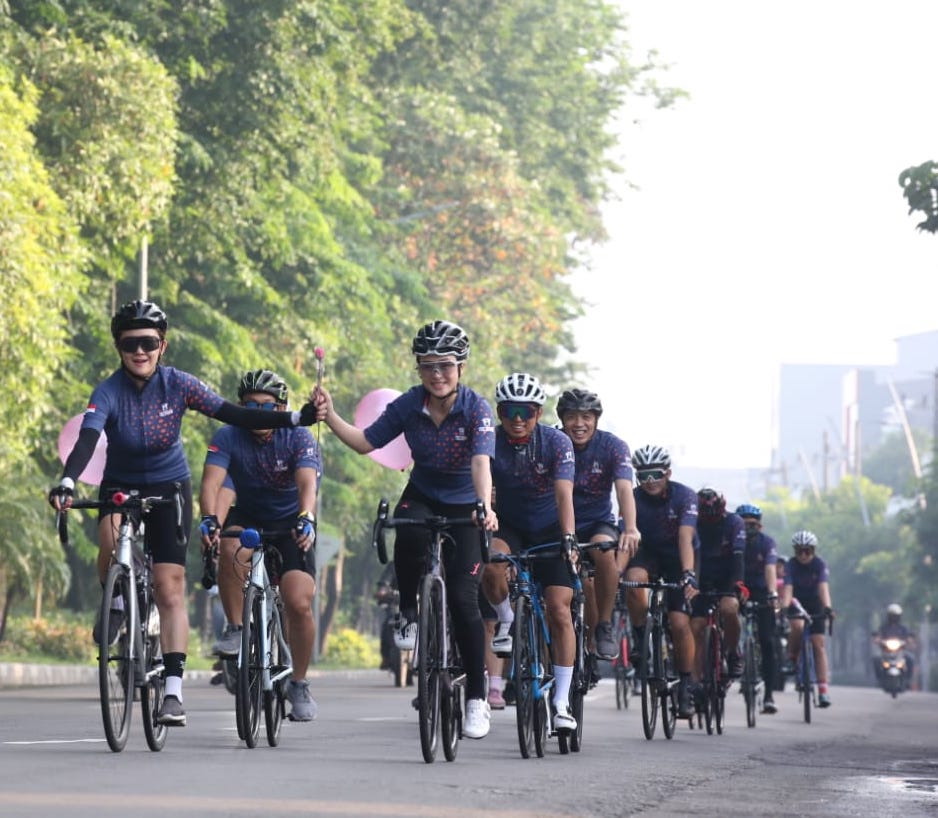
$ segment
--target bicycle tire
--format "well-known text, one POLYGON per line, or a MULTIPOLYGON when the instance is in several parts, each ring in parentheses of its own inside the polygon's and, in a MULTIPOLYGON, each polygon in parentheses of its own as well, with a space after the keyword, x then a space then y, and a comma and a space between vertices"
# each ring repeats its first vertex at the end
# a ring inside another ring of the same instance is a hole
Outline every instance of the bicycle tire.
POLYGON ((243 741, 250 749, 256 746, 259 733, 260 712, 262 705, 262 676, 261 669, 263 658, 260 643, 260 629, 263 625, 260 620, 260 591, 253 585, 249 584, 245 589, 242 625, 242 639, 236 699, 236 706, 239 710, 243 741))
POLYGON ((654 625, 650 614, 646 619, 645 634, 642 645, 641 677, 642 720, 644 735, 647 740, 653 739, 656 730, 659 704, 659 698, 655 676, 655 658, 652 646, 654 625))
MULTIPOLYGON (((275 747, 279 744, 280 735, 285 712, 285 686, 288 680, 286 677, 272 683, 272 690, 263 692, 263 698, 265 721, 265 729, 268 746, 275 747)), ((267 661, 272 677, 285 668, 281 647, 281 643, 284 638, 280 599, 272 601, 270 616, 267 625, 267 633, 269 657, 267 661)))
POLYGON ((444 668, 441 677, 441 736, 445 760, 451 762, 455 760, 457 755, 464 709, 464 688, 461 661, 446 611, 441 607, 443 618, 443 628, 446 641, 449 659, 448 667, 444 668))
POLYGON ((571 713, 576 721, 577 726, 573 731, 565 732, 558 732, 558 742, 560 753, 579 752, 582 746, 584 699, 588 683, 588 671, 586 667, 586 660, 585 631, 582 604, 580 609, 573 617, 575 640, 575 655, 569 695, 569 702, 571 713))
POLYGON ((758 677, 756 667, 755 645, 751 634, 747 634, 744 644, 744 669, 742 681, 743 692, 746 710, 747 726, 752 729, 756 726, 758 677))
MULTIPOLYGON (((121 615, 122 621, 116 640, 111 644, 100 644, 99 649, 99 690, 103 724, 107 742, 112 752, 120 752, 124 749, 129 735, 134 693, 134 671, 132 657, 133 635, 130 631, 130 618, 125 611, 121 615)), ((100 609, 99 630, 102 643, 106 643, 110 633, 111 601, 115 596, 121 597, 126 607, 131 604, 131 593, 137 593, 132 589, 128 569, 119 564, 111 564, 106 577, 100 609)))
POLYGON ((802 655, 801 659, 802 663, 803 694, 803 713, 805 723, 811 723, 812 716, 813 682, 814 673, 813 670, 813 655, 808 651, 813 652, 813 646, 809 639, 802 644, 802 655))
POLYGON ((418 720, 421 750, 425 763, 432 763, 435 759, 440 733, 440 668, 442 649, 442 623, 440 617, 442 598, 438 580, 431 575, 426 575, 421 582, 418 604, 419 611, 418 626, 418 720))
POLYGON ((674 667, 674 653, 666 626, 662 623, 656 630, 656 641, 663 684, 660 696, 661 715, 663 731, 666 739, 671 740, 675 733, 677 717, 677 686, 674 682, 677 677, 677 673, 674 667))
POLYGON ((714 625, 712 632, 714 649, 713 664, 714 679, 713 692, 714 725, 717 734, 722 736, 725 726, 725 707, 726 681, 724 673, 724 663, 725 659, 723 645, 723 637, 720 628, 714 625))
POLYGON ((151 610, 147 621, 142 624, 143 632, 147 634, 145 641, 144 665, 148 671, 148 678, 145 684, 140 687, 140 698, 145 737, 149 749, 155 753, 164 747, 170 726, 157 722, 157 716, 165 691, 165 681, 162 671, 156 672, 163 665, 159 634, 149 633, 148 622, 159 615, 155 610, 151 610))
POLYGON ((534 748, 534 655, 534 640, 531 625, 531 612, 529 599, 520 595, 515 601, 514 612, 514 637, 512 649, 512 670, 514 674, 516 701, 516 719, 519 747, 522 758, 530 758, 534 748))
POLYGON ((532 616, 529 627, 533 630, 537 660, 536 665, 537 671, 534 675, 534 712, 533 725, 535 754, 539 759, 545 756, 549 731, 550 713, 549 715, 550 699, 554 682, 552 661, 545 622, 532 616))
POLYGON ((706 730, 708 735, 713 735, 715 728, 715 711, 712 692, 715 685, 713 649, 711 631, 708 626, 704 631, 703 638, 703 652, 704 662, 702 683, 703 687, 702 693, 703 707, 703 712, 706 730))

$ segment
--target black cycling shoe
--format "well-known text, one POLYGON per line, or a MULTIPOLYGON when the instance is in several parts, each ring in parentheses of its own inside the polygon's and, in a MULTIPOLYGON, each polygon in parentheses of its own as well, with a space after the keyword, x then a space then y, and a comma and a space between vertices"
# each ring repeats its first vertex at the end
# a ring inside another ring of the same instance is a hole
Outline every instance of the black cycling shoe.
POLYGON ((682 679, 679 683, 678 690, 678 710, 677 714, 678 718, 690 718, 695 715, 695 711, 691 695, 690 685, 688 681, 682 679))

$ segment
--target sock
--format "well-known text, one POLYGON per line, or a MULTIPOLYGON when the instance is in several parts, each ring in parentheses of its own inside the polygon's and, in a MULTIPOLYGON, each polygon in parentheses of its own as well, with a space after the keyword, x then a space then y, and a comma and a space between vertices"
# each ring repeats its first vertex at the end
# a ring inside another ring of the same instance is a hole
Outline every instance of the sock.
POLYGON ((556 709, 561 704, 566 707, 569 706, 569 691, 572 679, 573 671, 573 666, 562 666, 554 665, 554 688, 553 703, 556 709))
POLYGON ((116 595, 112 598, 110 606, 111 610, 116 610, 120 611, 124 610, 124 601, 122 595, 116 595))
POLYGON ((503 689, 503 677, 499 676, 489 676, 489 690, 501 692, 503 689))
POLYGON ((633 628, 635 637, 633 649, 636 647, 640 647, 643 644, 645 636, 645 625, 638 626, 633 624, 633 628))
POLYGON ((498 615, 498 621, 501 623, 512 623, 514 617, 511 605, 510 598, 506 596, 506 598, 499 603, 494 605, 493 606, 498 615))
POLYGON ((818 690, 819 694, 828 694, 828 686, 826 682, 818 682, 818 690))
POLYGON ((182 703, 182 677, 178 676, 167 676, 165 679, 165 687, 164 696, 174 696, 182 703))

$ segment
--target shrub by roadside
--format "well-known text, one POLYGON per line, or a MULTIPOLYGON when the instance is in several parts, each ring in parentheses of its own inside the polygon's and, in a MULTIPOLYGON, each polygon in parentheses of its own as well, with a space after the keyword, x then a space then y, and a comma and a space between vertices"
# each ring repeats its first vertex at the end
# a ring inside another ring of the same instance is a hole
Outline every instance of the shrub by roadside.
POLYGON ((91 626, 86 617, 80 618, 54 614, 50 616, 37 619, 30 616, 14 616, 7 620, 5 638, 0 644, 0 656, 22 660, 64 662, 83 664, 96 661, 97 652, 92 640, 91 626))

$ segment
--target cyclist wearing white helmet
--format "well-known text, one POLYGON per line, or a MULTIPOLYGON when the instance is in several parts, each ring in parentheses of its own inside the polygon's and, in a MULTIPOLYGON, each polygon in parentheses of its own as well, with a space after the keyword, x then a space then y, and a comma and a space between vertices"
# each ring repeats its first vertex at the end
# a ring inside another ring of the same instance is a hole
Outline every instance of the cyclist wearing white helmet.
MULTIPOLYGON (((795 557, 788 562, 781 603, 786 608, 791 605, 793 598, 798 600, 812 618, 810 634, 815 656, 816 671, 818 682, 818 706, 824 708, 829 707, 831 702, 828 690, 829 669, 825 640, 825 629, 828 619, 833 620, 834 614, 831 604, 828 567, 825 561, 815 553, 818 543, 817 535, 808 530, 800 530, 793 535, 792 541, 795 557)), ((793 617, 791 621, 791 632, 788 645, 791 664, 796 665, 801 644, 805 620, 793 617)))
MULTIPOLYGON (((120 367, 92 391, 76 443, 66 461, 60 483, 49 492, 49 502, 57 509, 67 509, 72 501, 75 483, 91 459, 101 432, 107 435, 107 456, 98 499, 106 501, 117 491, 138 490, 142 496, 177 497, 182 503, 185 541, 177 542, 176 506, 158 506, 146 518, 145 536, 153 554, 156 604, 160 615, 161 641, 165 670, 165 694, 157 718, 162 725, 185 726, 186 716, 182 704, 182 683, 189 632, 185 579, 186 546, 192 519, 191 475, 181 441, 181 423, 186 410, 193 410, 222 422, 253 429, 310 425, 315 421, 316 409, 309 403, 301 411, 275 413, 241 407, 223 399, 195 376, 162 363, 168 344, 167 335, 168 321, 165 312, 152 301, 137 300, 123 304, 111 318, 111 333, 120 358, 120 367)), ((97 571, 103 585, 114 552, 117 529, 115 510, 102 510, 99 517, 97 571)), ((98 622, 92 632, 96 642, 116 642, 123 624, 124 600, 116 596, 113 600, 108 634, 100 635, 98 622)))
MULTIPOLYGON (((688 603, 698 593, 695 566, 697 512, 697 493, 688 486, 671 480, 671 458, 666 448, 648 444, 633 452, 633 464, 638 485, 634 490, 637 525, 642 534, 641 543, 626 572, 626 580, 644 583, 659 576, 666 581, 683 584, 683 591, 667 591, 667 603, 679 674, 678 703, 680 717, 687 718, 694 714, 690 692, 690 676, 695 663, 695 646, 688 613, 688 603)), ((636 638, 629 662, 638 669, 640 663, 646 616, 648 607, 647 594, 643 589, 628 589, 627 604, 636 638)))
MULTIPOLYGON (((626 442, 610 432, 598 429, 598 422, 604 409, 597 393, 574 387, 563 392, 557 403, 556 412, 564 431, 573 442, 576 464, 574 491, 574 507, 577 524, 577 537, 579 542, 617 540, 619 552, 626 562, 637 550, 640 538, 636 525, 631 452, 626 442), (622 532, 618 527, 612 504, 612 493, 617 499, 619 517, 622 521, 622 532)), ((612 661, 618 656, 619 648, 612 631, 611 619, 618 586, 619 570, 614 552, 592 551, 585 556, 595 565, 595 579, 583 583, 586 599, 586 615, 592 647, 597 657, 612 661)))
MULTIPOLYGON (((492 488, 490 460, 495 448, 494 421, 490 405, 481 395, 460 383, 470 351, 469 338, 460 326, 441 319, 420 327, 411 343, 421 382, 388 404, 379 418, 362 431, 337 414, 330 393, 321 387, 314 398, 320 417, 343 443, 362 455, 387 444, 403 432, 415 464, 392 516, 423 518, 430 516, 467 517, 474 513, 476 498, 482 499, 486 508, 485 528, 494 530, 499 522, 490 507, 492 488)), ((477 740, 488 734, 490 725, 489 707, 485 699, 485 644, 484 627, 479 606, 480 558, 477 534, 464 527, 451 531, 457 547, 444 549, 443 556, 447 595, 458 645, 467 672, 466 707, 463 735, 477 740)), ((417 592, 429 541, 426 533, 415 527, 398 529, 395 542, 394 559, 402 612, 396 624, 395 642, 402 651, 415 649, 417 637, 417 592)))
MULTIPOLYGON (((573 497, 575 465, 572 442, 562 431, 540 422, 546 395, 538 380, 528 373, 511 373, 497 384, 495 392, 500 425, 496 434, 496 449, 492 464, 493 478, 500 523, 492 542, 492 550, 506 553, 549 542, 565 541, 569 546, 576 542, 573 497)), ((559 553, 555 558, 536 561, 533 575, 544 591, 555 675, 552 703, 556 711, 554 726, 559 731, 575 730, 578 725, 568 706, 575 654, 575 639, 571 614, 573 584, 565 556, 559 553)), ((508 596, 507 569, 505 563, 490 563, 485 569, 484 590, 500 619, 492 645, 495 654, 510 655, 513 642, 509 630, 513 617, 508 596)))

